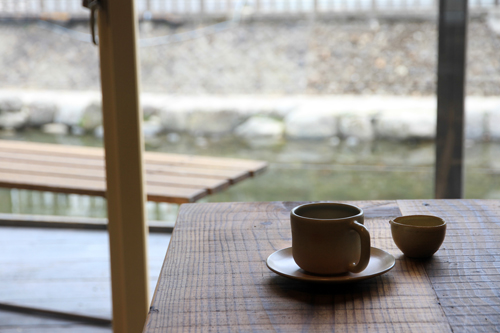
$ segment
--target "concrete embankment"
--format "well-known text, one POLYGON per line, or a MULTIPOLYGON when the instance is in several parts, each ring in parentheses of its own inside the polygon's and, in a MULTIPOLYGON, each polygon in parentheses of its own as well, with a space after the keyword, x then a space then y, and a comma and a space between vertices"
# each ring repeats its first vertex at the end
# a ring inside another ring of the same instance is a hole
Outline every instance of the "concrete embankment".
MULTIPOLYGON (((287 97, 252 95, 226 96, 172 96, 160 94, 144 93, 141 97, 144 117, 143 131, 146 138, 186 133, 197 136, 213 136, 236 135, 248 140, 265 139, 273 140, 288 139, 320 139, 366 141, 381 139, 402 141, 407 140, 433 140, 436 128, 436 100, 432 97, 413 97, 376 95, 362 96, 349 95, 316 97, 312 96, 299 96, 287 97)), ((4 131, 14 131, 29 127, 41 128, 44 132, 82 134, 87 133, 102 136, 100 92, 0 90, 0 125, 4 131)), ((466 138, 477 141, 500 141, 500 97, 468 97, 466 103, 466 138)))

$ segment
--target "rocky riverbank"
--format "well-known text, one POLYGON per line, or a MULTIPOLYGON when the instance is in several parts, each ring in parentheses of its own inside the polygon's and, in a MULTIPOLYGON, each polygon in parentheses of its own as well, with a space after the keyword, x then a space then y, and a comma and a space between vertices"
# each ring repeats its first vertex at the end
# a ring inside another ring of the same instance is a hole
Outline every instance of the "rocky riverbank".
MULTIPOLYGON (((248 140, 270 142, 285 139, 330 139, 333 144, 342 140, 352 142, 378 140, 430 140, 435 136, 436 108, 435 95, 437 30, 435 19, 362 18, 341 20, 337 17, 331 20, 245 21, 212 34, 195 33, 198 26, 192 23, 172 25, 167 22, 142 22, 139 29, 141 38, 193 32, 191 37, 140 49, 142 102, 144 113, 143 129, 146 139, 166 135, 175 140, 176 135, 184 133, 200 137, 236 135, 248 140)), ((19 21, 15 22, 0 22, 0 125, 5 133, 31 127, 52 133, 92 134, 102 136, 98 54, 96 47, 77 38, 88 31, 88 23, 19 21)), ((467 90, 467 138, 478 141, 500 140, 500 95, 500 25, 489 14, 471 18, 468 33, 467 90)))
MULTIPOLYGON (((271 143, 284 139, 328 139, 333 143, 345 140, 352 143, 382 139, 389 140, 430 140, 434 138, 436 127, 436 100, 431 97, 410 97, 369 95, 359 96, 350 95, 321 97, 313 96, 275 97, 253 96, 172 96, 160 94, 144 93, 141 97, 144 116, 143 131, 146 139, 167 135, 174 140, 177 135, 186 133, 199 137, 221 137, 227 135, 235 135, 249 141, 259 141, 271 143)), ((78 134, 92 133, 97 136, 102 136, 102 115, 99 92, 0 90, 0 125, 5 133, 31 127, 38 128, 45 132, 62 134, 69 133, 78 134)), ((476 141, 500 141, 500 107, 500 97, 468 97, 466 105, 466 138, 476 141)))
MULTIPOLYGON (((196 32, 200 26, 193 23, 172 25, 167 22, 141 22, 140 39, 167 35, 174 37, 156 46, 140 48, 142 91, 173 95, 337 95, 350 94, 367 95, 432 96, 436 91, 437 27, 435 16, 424 19, 368 17, 347 20, 339 17, 314 21, 295 19, 276 21, 245 21, 233 26, 228 26, 215 33, 196 32)), ((65 90, 100 90, 98 52, 96 46, 81 40, 83 34, 89 34, 88 22, 31 22, 0 22, 0 83, 2 88, 16 89, 65 90)), ((471 18, 468 31, 467 94, 477 96, 500 96, 500 27, 492 14, 471 18)))

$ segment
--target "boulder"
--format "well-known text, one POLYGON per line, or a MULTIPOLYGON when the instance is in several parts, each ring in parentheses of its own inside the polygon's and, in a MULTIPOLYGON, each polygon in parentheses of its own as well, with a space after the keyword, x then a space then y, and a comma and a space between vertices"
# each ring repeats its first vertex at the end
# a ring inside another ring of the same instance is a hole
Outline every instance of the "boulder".
POLYGON ((30 103, 27 107, 27 109, 29 116, 27 123, 28 126, 35 127, 39 127, 46 124, 53 123, 55 119, 57 112, 57 105, 53 103, 42 101, 36 102, 30 103))
POLYGON ((142 107, 143 119, 146 120, 153 116, 158 116, 160 112, 160 109, 157 107, 153 105, 149 104, 143 104, 142 107))
POLYGON ((0 99, 0 127, 4 129, 17 129, 26 126, 28 118, 28 113, 26 109, 27 108, 23 108, 23 104, 21 99, 16 97, 11 97, 7 98, 0 99))
POLYGON ((474 109, 467 109, 465 115, 465 137, 470 140, 479 141, 486 139, 486 112, 482 110, 474 109))
POLYGON ((259 116, 253 116, 246 121, 235 129, 235 134, 246 139, 261 138, 265 138, 282 139, 284 131, 284 126, 283 122, 276 119, 267 117, 259 116))
POLYGON ((69 127, 67 125, 60 123, 47 123, 49 124, 44 124, 41 128, 42 132, 50 134, 62 135, 66 135, 69 131, 69 127))
POLYGON ((85 130, 83 131, 89 132, 93 132, 98 127, 102 125, 102 107, 100 102, 93 102, 84 109, 79 122, 79 126, 85 130))
POLYGON ((238 125, 245 121, 246 116, 234 110, 219 110, 221 111, 213 110, 195 110, 190 112, 187 118, 186 129, 188 132, 200 135, 222 135, 232 133, 238 125))
POLYGON ((71 125, 70 127, 69 125, 70 131, 72 135, 81 136, 85 134, 85 131, 80 126, 76 125, 71 125))
POLYGON ((500 141, 500 106, 499 106, 489 111, 488 115, 487 128, 486 130, 489 137, 492 141, 500 141))
POLYGON ((377 137, 392 140, 406 140, 410 139, 429 140, 434 138, 436 133, 436 113, 429 110, 416 109, 414 110, 391 111, 383 112, 376 117, 375 124, 375 129, 377 137))
POLYGON ((305 107, 301 107, 289 113, 285 118, 286 136, 292 139, 319 139, 331 137, 338 135, 337 122, 337 114, 326 109, 317 109, 305 107))
POLYGON ((21 99, 17 97, 8 97, 0 99, 0 113, 7 112, 16 112, 21 110, 23 106, 23 103, 21 99))
POLYGON ((186 132, 187 130, 188 119, 190 114, 188 110, 173 108, 169 106, 161 109, 159 115, 162 125, 167 131, 174 132, 186 132))
POLYGON ((150 116, 147 121, 144 121, 142 125, 142 130, 144 137, 149 138, 155 137, 156 136, 160 134, 163 130, 163 128, 161 120, 159 116, 153 115, 155 116, 150 116))
POLYGON ((23 110, 18 111, 14 112, 1 112, 0 115, 0 127, 4 129, 19 129, 25 127, 29 116, 27 111, 23 109, 23 110))
POLYGON ((373 140, 375 136, 375 132, 372 124, 372 120, 369 115, 361 114, 345 114, 339 118, 339 132, 343 137, 348 138, 354 138, 360 141, 369 141, 373 140))
POLYGON ((54 122, 59 123, 63 123, 69 126, 80 126, 82 116, 86 108, 91 104, 95 103, 99 103, 99 97, 89 96, 80 96, 80 94, 61 94, 61 96, 56 98, 56 97, 51 96, 50 100, 57 104, 58 111, 55 117, 54 122))

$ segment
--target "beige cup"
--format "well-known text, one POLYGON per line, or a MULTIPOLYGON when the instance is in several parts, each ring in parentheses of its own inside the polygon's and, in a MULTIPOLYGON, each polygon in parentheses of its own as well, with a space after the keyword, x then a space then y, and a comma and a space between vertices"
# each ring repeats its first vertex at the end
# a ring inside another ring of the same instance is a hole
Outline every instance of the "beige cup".
POLYGON ((364 224, 364 215, 361 209, 352 205, 337 203, 312 203, 295 207, 291 212, 292 248, 293 258, 299 267, 310 273, 322 275, 334 275, 348 272, 359 273, 367 267, 370 259, 370 235, 364 224))
POLYGON ((440 217, 429 215, 410 215, 398 217, 390 221, 391 227, 391 231, 393 239, 398 248, 407 256, 413 258, 426 258, 432 256, 440 247, 445 239, 446 229, 446 222, 440 217))

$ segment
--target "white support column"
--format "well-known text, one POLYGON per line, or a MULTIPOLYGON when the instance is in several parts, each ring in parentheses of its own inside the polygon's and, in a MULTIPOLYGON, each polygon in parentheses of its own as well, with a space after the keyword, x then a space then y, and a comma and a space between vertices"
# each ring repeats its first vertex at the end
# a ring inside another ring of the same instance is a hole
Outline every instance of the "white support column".
POLYGON ((98 14, 103 113, 104 141, 106 159, 107 199, 109 226, 113 312, 113 331, 119 333, 134 333, 141 332, 145 321, 149 304, 147 264, 147 231, 145 223, 145 200, 142 159, 143 151, 143 141, 141 129, 142 113, 140 109, 138 75, 138 59, 136 47, 137 28, 134 4, 133 0, 101 0, 102 4, 98 14))

